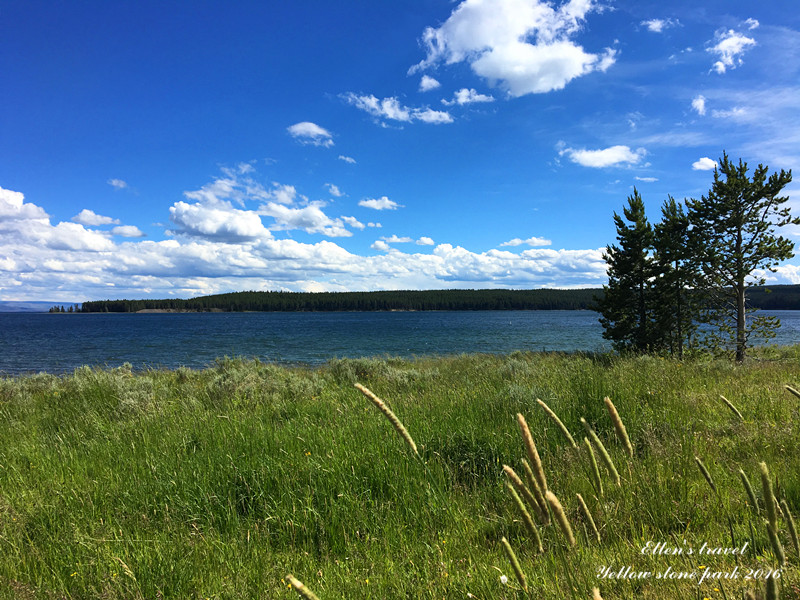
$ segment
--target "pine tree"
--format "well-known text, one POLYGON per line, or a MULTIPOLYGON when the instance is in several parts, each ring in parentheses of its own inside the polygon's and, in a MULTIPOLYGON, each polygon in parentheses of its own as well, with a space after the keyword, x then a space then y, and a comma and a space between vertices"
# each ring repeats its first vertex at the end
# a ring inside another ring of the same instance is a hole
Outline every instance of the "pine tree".
POLYGON ((624 219, 615 212, 614 221, 617 232, 618 246, 608 246, 603 256, 607 264, 608 285, 604 286, 604 296, 598 300, 598 308, 601 313, 600 321, 604 329, 603 337, 612 341, 614 348, 619 351, 647 352, 653 350, 657 343, 653 336, 655 332, 654 323, 652 288, 655 270, 651 251, 654 239, 653 230, 646 217, 644 203, 638 191, 634 187, 634 194, 628 197, 628 205, 623 211, 624 219))
POLYGON ((785 238, 775 235, 775 229, 790 224, 800 224, 800 218, 791 217, 789 208, 784 206, 789 197, 778 197, 781 191, 792 179, 791 171, 774 173, 767 178, 768 168, 760 164, 750 179, 747 174, 747 164, 740 160, 736 166, 724 152, 714 173, 714 180, 708 195, 688 201, 688 215, 692 229, 699 243, 698 249, 702 273, 704 277, 703 287, 709 292, 711 302, 706 320, 716 327, 710 338, 717 343, 727 342, 734 347, 737 363, 745 359, 749 334, 755 331, 768 335, 778 326, 777 321, 763 318, 747 322, 746 289, 753 285, 764 285, 764 277, 753 275, 757 271, 774 271, 779 262, 793 257, 794 243, 785 238))
POLYGON ((689 219, 682 203, 677 203, 673 197, 669 196, 662 206, 662 220, 654 226, 655 268, 658 276, 655 282, 655 293, 657 300, 655 307, 655 315, 657 335, 672 355, 682 356, 687 345, 692 345, 696 330, 701 299, 696 289, 698 273, 697 251, 691 231, 689 219))

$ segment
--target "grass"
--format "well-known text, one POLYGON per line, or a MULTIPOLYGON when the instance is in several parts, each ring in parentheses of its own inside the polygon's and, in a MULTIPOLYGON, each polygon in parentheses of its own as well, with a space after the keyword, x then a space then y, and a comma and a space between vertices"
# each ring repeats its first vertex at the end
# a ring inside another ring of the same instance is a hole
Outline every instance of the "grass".
MULTIPOLYGON (((654 358, 518 353, 505 356, 470 355, 413 360, 385 359, 336 360, 319 369, 291 368, 227 358, 207 369, 132 373, 130 369, 79 369, 67 377, 37 375, 0 379, 0 598, 297 598, 289 572, 322 600, 361 598, 590 598, 596 586, 604 599, 637 598, 741 599, 746 589, 765 595, 764 573, 779 566, 763 513, 755 512, 739 471, 760 484, 760 462, 768 464, 772 491, 785 510, 800 515, 800 401, 783 386, 800 387, 800 347, 764 350, 743 366, 707 359, 681 362, 654 358), (503 464, 522 474, 526 452, 516 414, 524 415, 551 489, 562 505, 578 545, 572 548, 556 521, 538 528, 545 552, 541 553, 506 486, 503 464), (602 496, 598 491, 586 443, 574 446, 536 400, 541 398, 574 436, 584 431, 581 419, 597 434, 620 474, 620 488, 601 462, 602 496), (633 572, 731 573, 738 564, 737 578, 696 580, 599 577, 629 566, 633 572), (382 399, 416 443, 418 457, 394 427, 354 385, 358 382, 382 399), (619 439, 603 398, 612 399, 632 443, 633 459, 619 439), (695 549, 695 555, 641 553, 648 543, 695 549), (697 555, 700 547, 740 547, 748 543, 744 555, 697 555), (509 560, 504 538, 517 559, 529 591, 525 593, 509 560), (700 457, 717 491, 711 489, 694 458, 700 457), (719 400, 721 394, 739 409, 741 419, 719 400), (746 571, 758 569, 757 581, 744 579, 746 571)), ((798 553, 784 512, 778 512, 776 534, 787 559, 777 586, 781 598, 798 599, 798 553)), ((761 507, 767 506, 763 485, 750 489, 761 507)))

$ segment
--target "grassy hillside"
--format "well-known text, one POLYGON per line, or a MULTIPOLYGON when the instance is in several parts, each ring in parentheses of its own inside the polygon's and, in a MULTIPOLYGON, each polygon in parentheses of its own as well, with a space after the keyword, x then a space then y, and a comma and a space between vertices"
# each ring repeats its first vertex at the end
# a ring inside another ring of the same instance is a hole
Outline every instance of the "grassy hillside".
POLYGON ((798 552, 789 529, 789 513, 800 517, 800 400, 783 387, 800 387, 800 347, 765 351, 743 366, 708 360, 681 362, 650 358, 515 353, 505 357, 476 355, 422 360, 337 360, 320 369, 290 369, 254 362, 224 360, 204 371, 79 370, 64 378, 46 375, 0 379, 0 598, 297 598, 286 577, 290 572, 321 598, 589 598, 596 586, 604 598, 742 598, 744 590, 764 591, 764 574, 780 566, 764 520, 767 511, 758 463, 767 463, 774 493, 788 511, 776 516, 777 536, 787 560, 779 584, 781 598, 798 598, 798 552), (523 475, 525 451, 516 414, 525 415, 550 489, 560 499, 577 544, 572 548, 558 524, 537 525, 544 552, 539 551, 505 485, 504 464, 523 475), (607 449, 621 479, 618 487, 595 446, 603 493, 596 485, 580 419, 585 418, 607 449), (389 403, 418 447, 419 459, 391 424, 353 385, 359 381, 389 403), (627 429, 634 453, 629 459, 603 403, 610 395, 627 429), (529 592, 523 590, 500 541, 505 537, 517 555, 529 592), (579 446, 575 449, 535 399, 543 399, 558 415, 579 446), (745 548, 743 555, 699 555, 703 543, 712 548, 745 548), (641 551, 662 544, 696 552, 675 556, 641 551), (741 481, 740 467, 750 479, 759 508, 756 513, 741 481), (610 578, 629 566, 632 573, 651 572, 650 578, 610 578), (582 496, 599 531, 595 534, 575 494, 582 496), (668 569, 695 579, 657 579, 668 569), (700 458, 716 489, 707 482, 694 457, 700 458), (721 393, 738 409, 742 420, 719 397, 721 393))

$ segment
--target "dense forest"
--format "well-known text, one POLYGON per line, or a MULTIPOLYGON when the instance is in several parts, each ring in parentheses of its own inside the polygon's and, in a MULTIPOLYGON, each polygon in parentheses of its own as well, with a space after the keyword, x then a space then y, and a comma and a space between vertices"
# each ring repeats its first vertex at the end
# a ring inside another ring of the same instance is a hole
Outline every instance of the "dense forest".
MULTIPOLYGON (((253 311, 332 311, 451 310, 570 310, 593 309, 596 297, 602 294, 601 288, 564 290, 548 289, 526 290, 448 290, 304 293, 296 292, 266 292, 250 291, 204 296, 188 299, 109 300, 84 302, 76 312, 136 312, 144 310, 183 311, 217 311, 230 312, 253 311)), ((766 287, 754 287, 749 291, 748 300, 753 307, 773 310, 786 309, 800 309, 800 285, 781 285, 766 287)))

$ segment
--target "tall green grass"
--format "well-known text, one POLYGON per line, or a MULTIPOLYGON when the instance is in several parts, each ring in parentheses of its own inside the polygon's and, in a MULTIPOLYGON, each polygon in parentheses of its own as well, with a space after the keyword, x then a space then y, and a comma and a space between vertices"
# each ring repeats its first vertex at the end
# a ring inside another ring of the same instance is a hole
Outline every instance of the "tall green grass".
MULTIPOLYGON (((227 358, 205 370, 149 371, 79 369, 65 378, 46 375, 0 379, 0 598, 293 598, 299 593, 285 573, 290 573, 320 598, 590 598, 596 586, 604 598, 742 598, 746 589, 764 595, 765 581, 646 581, 598 578, 600 567, 687 571, 778 567, 774 543, 743 484, 740 469, 754 482, 760 482, 760 462, 767 463, 777 511, 775 533, 787 559, 777 586, 781 598, 798 598, 798 555, 785 513, 800 510, 800 402, 783 386, 800 387, 800 348, 766 350, 744 366, 704 359, 682 362, 653 358, 517 353, 507 356, 470 355, 408 361, 396 359, 335 360, 320 369, 291 368, 227 358), (522 475, 526 452, 516 415, 524 415, 552 491, 559 499, 577 542, 573 549, 554 520, 538 527, 543 553, 505 485, 504 463, 522 475), (600 460, 603 494, 598 493, 586 444, 573 445, 536 399, 544 401, 573 436, 584 431, 581 419, 596 433, 620 474, 618 487, 600 460), (649 540, 676 545, 749 546, 742 557, 653 556, 640 553, 649 540), (389 423, 353 385, 359 382, 385 401, 416 443, 418 458, 389 423), (634 458, 620 441, 603 398, 609 397, 625 425, 634 458), (504 537, 517 558, 529 591, 525 593, 508 559, 504 537), (698 456, 717 487, 714 493, 694 459, 698 456), (721 394, 739 409, 741 419, 718 399, 721 394)), ((750 489, 761 507, 767 506, 763 488, 750 489)))

